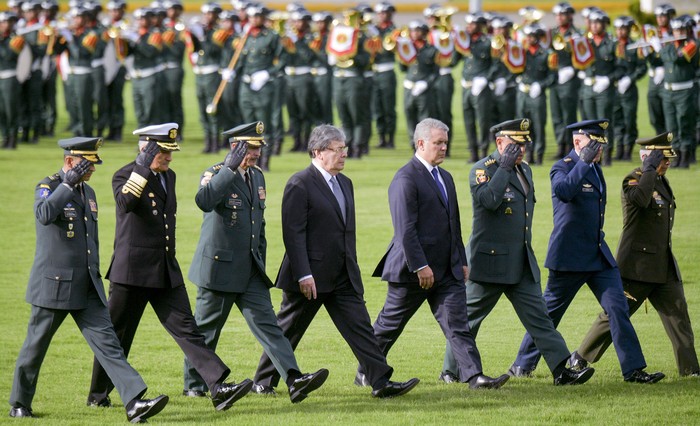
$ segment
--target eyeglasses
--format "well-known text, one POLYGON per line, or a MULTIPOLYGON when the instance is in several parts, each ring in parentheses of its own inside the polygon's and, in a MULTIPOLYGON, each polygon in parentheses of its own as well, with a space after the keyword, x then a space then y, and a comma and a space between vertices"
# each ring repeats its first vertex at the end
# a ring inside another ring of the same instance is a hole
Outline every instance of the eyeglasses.
POLYGON ((338 154, 347 154, 349 149, 349 147, 347 146, 341 146, 343 147, 331 148, 327 148, 324 150, 332 151, 338 154))

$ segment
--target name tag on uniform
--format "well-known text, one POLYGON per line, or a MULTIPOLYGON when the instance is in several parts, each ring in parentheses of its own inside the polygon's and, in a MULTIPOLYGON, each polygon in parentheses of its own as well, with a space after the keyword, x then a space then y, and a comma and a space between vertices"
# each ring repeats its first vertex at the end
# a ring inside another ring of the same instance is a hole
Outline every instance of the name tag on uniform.
POLYGON ((231 207, 241 207, 242 205, 242 200, 238 198, 229 198, 227 201, 228 206, 231 207))
POLYGON ((503 196, 503 199, 509 201, 513 200, 515 198, 515 194, 511 191, 510 187, 507 187, 503 196))
POLYGON ((75 218, 77 217, 77 213, 74 207, 72 207, 69 205, 65 207, 64 208, 64 217, 67 218, 75 218))
POLYGON ((657 205, 662 206, 660 205, 664 205, 664 201, 660 195, 656 190, 655 192, 654 190, 653 197, 657 205))
POLYGON ((594 189, 591 184, 583 184, 582 191, 583 192, 594 192, 594 189))

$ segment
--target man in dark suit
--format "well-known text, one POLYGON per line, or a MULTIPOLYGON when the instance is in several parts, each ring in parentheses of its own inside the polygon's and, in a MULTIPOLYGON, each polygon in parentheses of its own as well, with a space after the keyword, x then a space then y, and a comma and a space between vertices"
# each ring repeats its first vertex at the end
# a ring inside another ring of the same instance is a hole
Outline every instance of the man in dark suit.
MULTIPOLYGON (((232 147, 223 162, 209 168, 202 176, 195 201, 204 214, 200 238, 189 272, 189 279, 197 285, 195 318, 208 346, 215 351, 222 329, 235 302, 253 333, 288 386, 292 403, 301 402, 308 394, 322 385, 328 376, 328 370, 322 369, 315 373, 302 375, 289 342, 279 327, 271 302, 269 288, 273 286, 265 271, 266 246, 264 213, 266 201, 265 180, 261 169, 256 166, 263 144, 264 123, 259 121, 238 126, 223 133, 232 147)), ((191 363, 185 359, 184 394, 188 396, 204 396, 206 385, 191 363)))
MULTIPOLYGON (((556 327, 580 288, 586 283, 609 316, 613 340, 625 381, 639 383, 654 383, 664 378, 664 374, 659 372, 650 374, 644 371, 646 365, 636 333, 630 321, 628 309, 617 264, 604 238, 603 229, 607 189, 599 163, 603 149, 602 145, 607 143, 606 133, 609 123, 608 119, 583 121, 566 126, 573 135, 574 149, 565 157, 554 164, 550 173, 552 188, 554 226, 550 239, 545 265, 550 271, 544 295, 548 313, 556 327)), ((529 333, 526 333, 511 371, 523 376, 530 375, 537 365, 540 353, 529 333)))
MULTIPOLYGON (((453 349, 460 382, 469 382, 470 388, 500 388, 510 377, 504 374, 496 379, 483 375, 480 356, 468 323, 465 290, 465 281, 468 276, 468 264, 462 238, 457 196, 453 179, 449 173, 438 167, 445 159, 448 140, 448 127, 437 119, 426 118, 417 124, 414 135, 415 156, 395 174, 388 191, 389 203, 394 229, 394 235, 387 252, 373 273, 389 283, 385 304, 374 323, 374 333, 385 356, 398 338, 407 323, 420 306, 427 300, 434 316, 453 349)), ((362 375, 365 371, 361 366, 355 383, 362 383, 362 375)))
MULTIPOLYGON (((311 132, 308 148, 313 164, 294 175, 287 181, 282 202, 282 231, 286 251, 275 284, 284 291, 278 322, 294 349, 297 345, 321 306, 325 306, 328 314, 366 372, 374 397, 385 398, 403 395, 415 387, 420 380, 414 378, 404 382, 390 381, 393 371, 379 347, 372 330, 363 295, 364 291, 356 254, 356 230, 353 182, 342 173, 348 150, 343 132, 330 125, 320 125, 311 132)), ((279 376, 268 355, 263 353, 255 377, 256 391, 266 392, 277 385, 279 376)))
MULTIPOLYGON (((467 310, 471 332, 476 336, 482 322, 495 306, 503 293, 510 300, 521 322, 533 336, 553 375, 555 385, 583 384, 593 375, 594 370, 590 368, 575 371, 565 368, 571 354, 562 336, 555 328, 547 313, 540 284, 540 272, 532 246, 532 222, 534 214, 535 191, 531 168, 522 158, 528 144, 532 144, 529 119, 515 119, 491 127, 490 131, 496 138, 496 151, 476 163, 471 170, 469 180, 472 196, 473 218, 472 234, 470 239, 469 262, 471 268, 467 285, 467 310)), ((453 372, 457 371, 457 364, 448 340, 443 371, 440 377, 445 382, 459 381, 453 372)))
MULTIPOLYGON (((635 169, 625 177, 622 184, 623 200, 623 227, 616 258, 619 268, 631 316, 648 299, 657 311, 672 345, 680 376, 700 376, 700 368, 694 345, 694 337, 678 265, 672 251, 671 235, 676 207, 675 198, 666 175, 671 159, 676 157, 676 152, 671 148, 672 134, 667 132, 650 138, 638 139, 642 166, 635 169)), ((612 342, 610 321, 606 313, 602 312, 594 322, 574 356, 578 365, 584 366, 600 359, 612 342)))
MULTIPOLYGON (((239 384, 223 383, 231 371, 206 343, 195 322, 179 265, 175 257, 175 236, 177 205, 175 187, 175 174, 169 167, 173 152, 180 149, 177 142, 178 126, 175 122, 145 127, 133 132, 139 136, 139 153, 136 160, 115 172, 112 182, 116 205, 116 229, 113 258, 106 276, 110 281, 109 313, 122 346, 127 357, 145 306, 150 303, 163 326, 170 333, 211 390, 212 402, 217 410, 225 410, 251 390, 252 382, 247 379, 239 384)), ((109 394, 113 386, 98 358, 94 360, 88 405, 110 406, 109 394)))
POLYGON ((124 403, 129 421, 136 422, 149 418, 161 411, 169 401, 165 394, 151 400, 140 400, 148 388, 140 376, 128 363, 111 324, 99 268, 98 209, 95 193, 87 183, 95 170, 95 164, 102 164, 97 152, 102 139, 78 137, 59 141, 59 146, 64 149, 64 165, 59 172, 40 181, 35 190, 36 242, 35 258, 27 287, 26 300, 32 305, 27 336, 17 360, 13 384, 9 401, 11 406, 10 417, 34 417, 31 406, 36 390, 39 371, 53 337, 64 320, 70 314, 99 361, 105 366, 106 373, 113 381, 124 403))

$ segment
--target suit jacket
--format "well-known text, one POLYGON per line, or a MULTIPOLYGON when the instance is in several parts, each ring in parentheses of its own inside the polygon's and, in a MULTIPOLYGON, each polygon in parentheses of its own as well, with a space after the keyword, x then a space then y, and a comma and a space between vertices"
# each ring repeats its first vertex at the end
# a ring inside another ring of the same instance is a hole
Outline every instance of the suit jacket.
POLYGON ((357 261, 354 192, 351 180, 342 174, 336 176, 344 196, 346 207, 346 221, 343 220, 339 205, 331 189, 318 169, 312 163, 309 167, 293 175, 287 182, 282 199, 282 227, 283 239, 286 251, 276 279, 276 286, 286 291, 300 292, 298 279, 311 274, 314 278, 317 292, 326 293, 333 291, 338 279, 348 276, 357 294, 364 294, 360 271, 357 261))
POLYGON ((605 234, 603 230, 606 201, 606 186, 601 167, 596 163, 591 166, 580 160, 573 149, 568 155, 554 164, 550 172, 552 189, 553 217, 554 225, 549 244, 545 267, 559 271, 599 271, 609 267, 617 267, 616 262, 604 238, 605 234))
POLYGON ((638 281, 654 283, 666 283, 670 279, 675 282, 681 280, 680 272, 672 250, 671 234, 673 225, 676 205, 674 195, 666 176, 657 176, 655 171, 643 172, 638 167, 624 178, 622 188, 623 227, 617 252, 617 259, 622 277, 638 281), (669 267, 674 268, 669 272, 669 267))
POLYGON ((532 246, 532 224, 535 202, 536 202, 531 168, 525 163, 520 164, 529 189, 526 194, 514 169, 507 171, 499 167, 500 154, 496 151, 489 156, 475 163, 471 170, 469 179, 472 197, 473 219, 472 233, 469 243, 470 280, 481 283, 512 284, 520 284, 527 267, 537 283, 540 279, 540 272, 532 246))
POLYGON ((455 185, 451 175, 443 169, 439 169, 449 201, 446 206, 435 180, 422 163, 414 156, 407 164, 397 171, 389 187, 389 202, 394 230, 394 235, 387 251, 374 271, 373 276, 380 276, 385 281, 397 283, 418 283, 416 270, 427 264, 432 269, 436 284, 448 276, 457 280, 464 280, 462 266, 468 265, 461 233, 461 226, 455 185))
POLYGON ((139 166, 132 162, 116 171, 113 177, 112 184, 116 205, 116 224, 114 250, 107 277, 112 282, 127 285, 154 288, 177 287, 185 283, 178 263, 175 256, 175 236, 177 203, 175 189, 176 174, 170 169, 165 173, 167 193, 157 176, 145 167, 139 166))
POLYGON ((26 301, 33 305, 46 308, 70 310, 83 309, 87 307, 88 294, 90 286, 94 288, 105 306, 107 302, 99 268, 99 244, 97 223, 98 217, 98 208, 94 191, 89 185, 83 183, 84 199, 78 188, 72 190, 61 184, 66 174, 62 171, 45 178, 36 185, 34 209, 35 213, 36 241, 35 259, 30 274, 26 295, 26 301))
POLYGON ((264 216, 266 197, 264 176, 259 168, 251 168, 249 172, 253 190, 252 194, 242 176, 219 163, 204 172, 195 200, 198 207, 204 212, 199 241, 189 271, 188 278, 200 287, 224 292, 241 293, 247 289, 251 272, 256 268, 269 288, 274 286, 265 273, 266 240, 264 216))

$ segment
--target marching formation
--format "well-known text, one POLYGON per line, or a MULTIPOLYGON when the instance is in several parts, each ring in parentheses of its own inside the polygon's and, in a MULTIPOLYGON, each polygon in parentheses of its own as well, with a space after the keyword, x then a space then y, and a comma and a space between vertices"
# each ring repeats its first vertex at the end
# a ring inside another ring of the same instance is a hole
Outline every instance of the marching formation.
POLYGON ((181 0, 157 1, 126 16, 127 4, 122 0, 108 1, 104 18, 101 3, 72 1, 68 14, 59 18, 57 1, 8 1, 12 11, 0 13, 0 124, 5 149, 53 135, 56 121, 56 80, 63 81, 70 131, 75 135, 121 141, 124 122, 123 92, 126 80, 131 83, 137 127, 172 121, 183 127, 182 86, 186 71, 193 72, 205 152, 214 153, 227 146, 220 132, 245 122, 264 121, 268 143, 261 151, 260 167, 267 171, 272 156, 281 154, 285 133, 293 137, 292 151, 305 151, 313 124, 332 123, 334 106, 347 139, 350 159, 367 154, 374 127, 381 148, 395 147, 397 85, 402 85, 409 145, 417 121, 434 116, 453 129, 452 99, 455 89, 454 69, 464 62, 457 83, 462 89, 462 114, 471 163, 486 155, 491 144, 489 130, 494 124, 520 116, 530 116, 534 143, 525 156, 530 164, 541 165, 546 149, 546 123, 550 115, 556 139, 556 159, 562 158, 574 144, 564 127, 580 119, 610 118, 603 166, 615 160, 630 160, 637 133, 638 81, 649 74, 647 98, 650 120, 657 134, 669 130, 674 136, 672 145, 678 154, 671 167, 688 167, 696 162, 696 149, 700 137, 697 36, 700 32, 698 16, 678 15, 670 3, 655 7, 656 24, 636 22, 629 15, 612 18, 595 6, 580 10, 585 22, 581 27, 574 26, 575 10, 568 2, 557 3, 552 10, 557 25, 548 28, 540 22, 546 13, 528 5, 519 10, 522 23, 492 12, 466 13, 463 25, 451 22, 458 9, 434 4, 424 8, 424 21, 416 20, 397 28, 392 18, 397 9, 385 0, 371 7, 365 3, 344 11, 339 19, 326 12, 311 13, 298 3, 290 3, 285 11, 276 11, 246 0, 233 0, 233 10, 225 10, 219 3, 205 3, 199 16, 184 20, 181 0), (283 123, 285 105, 290 123, 283 123))

